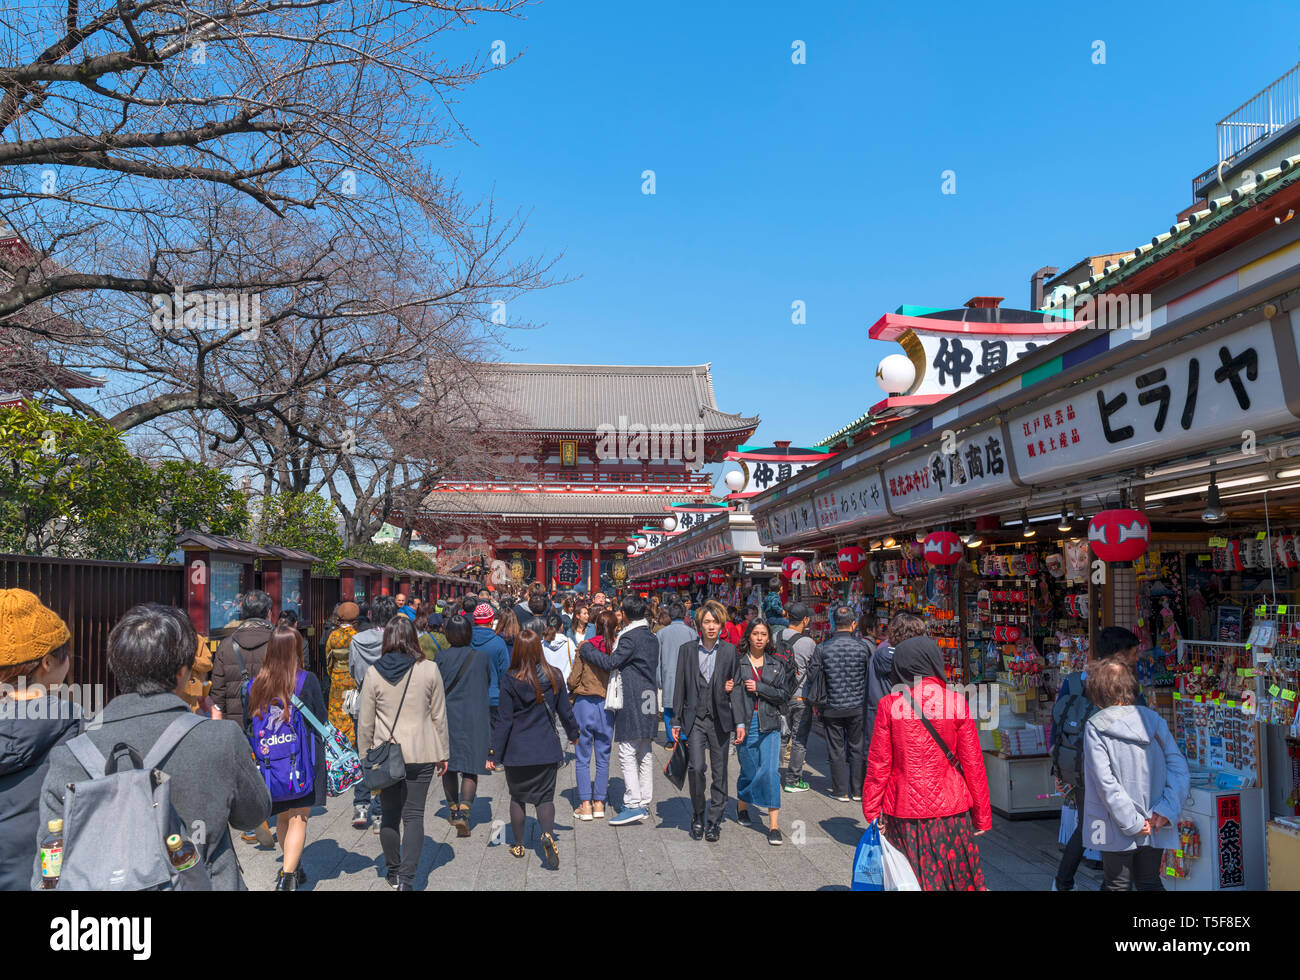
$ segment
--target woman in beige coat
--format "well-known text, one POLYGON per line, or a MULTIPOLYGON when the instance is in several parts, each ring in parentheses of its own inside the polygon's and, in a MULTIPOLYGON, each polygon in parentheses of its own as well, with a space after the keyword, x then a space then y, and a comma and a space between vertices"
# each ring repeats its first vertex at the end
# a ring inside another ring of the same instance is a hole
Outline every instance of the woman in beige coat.
POLYGON ((358 742, 362 756, 385 740, 398 743, 406 766, 406 778, 382 791, 381 844, 387 865, 386 877, 390 886, 399 891, 414 891, 414 879, 422 851, 424 836, 424 812, 432 780, 446 772, 449 746, 443 682, 438 667, 424 656, 410 618, 396 615, 384 629, 381 658, 367 670, 362 682, 358 742))

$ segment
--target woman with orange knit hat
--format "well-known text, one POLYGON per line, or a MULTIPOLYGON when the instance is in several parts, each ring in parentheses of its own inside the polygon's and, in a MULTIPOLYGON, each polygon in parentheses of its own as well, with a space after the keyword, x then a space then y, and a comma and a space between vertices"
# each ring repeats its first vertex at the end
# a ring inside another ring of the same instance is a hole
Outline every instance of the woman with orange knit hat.
POLYGON ((58 696, 56 688, 66 680, 70 666, 71 635, 61 618, 26 589, 0 589, 0 743, 6 747, 0 755, 0 891, 28 890, 38 834, 38 798, 47 767, 48 754, 55 744, 79 731, 80 706, 58 696))

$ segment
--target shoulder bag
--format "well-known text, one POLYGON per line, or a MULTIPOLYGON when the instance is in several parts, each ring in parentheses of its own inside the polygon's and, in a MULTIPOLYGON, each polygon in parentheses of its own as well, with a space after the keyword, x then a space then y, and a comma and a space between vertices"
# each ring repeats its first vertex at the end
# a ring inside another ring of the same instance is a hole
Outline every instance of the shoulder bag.
POLYGON ((395 716, 391 725, 388 740, 372 747, 366 754, 364 762, 364 778, 367 789, 374 793, 394 785, 406 778, 406 767, 400 744, 393 740, 394 731, 401 712, 414 670, 413 666, 408 673, 402 696, 395 716))
MULTIPOLYGON (((610 671, 606 686, 605 709, 613 711, 617 711, 623 708, 624 700, 624 689, 621 669, 617 668, 610 671)), ((615 640, 615 650, 619 641, 615 640)))

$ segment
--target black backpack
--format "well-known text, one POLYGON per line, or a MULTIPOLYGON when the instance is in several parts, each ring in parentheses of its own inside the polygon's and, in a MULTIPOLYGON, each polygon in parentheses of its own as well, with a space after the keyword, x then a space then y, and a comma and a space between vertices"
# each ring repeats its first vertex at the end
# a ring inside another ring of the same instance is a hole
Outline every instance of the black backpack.
POLYGON ((811 659, 805 677, 805 701, 816 708, 823 708, 829 700, 829 695, 821 650, 819 647, 811 659))
POLYGON ((780 660, 787 669, 793 670, 792 652, 791 644, 785 640, 783 635, 788 627, 775 627, 772 629, 771 650, 772 654, 780 660))
POLYGON ((1067 676, 1064 682, 1069 685, 1069 693, 1057 700, 1052 710, 1052 752, 1053 772, 1062 783, 1080 788, 1083 784, 1084 737, 1087 720, 1099 710, 1086 696, 1082 674, 1076 673, 1067 676))

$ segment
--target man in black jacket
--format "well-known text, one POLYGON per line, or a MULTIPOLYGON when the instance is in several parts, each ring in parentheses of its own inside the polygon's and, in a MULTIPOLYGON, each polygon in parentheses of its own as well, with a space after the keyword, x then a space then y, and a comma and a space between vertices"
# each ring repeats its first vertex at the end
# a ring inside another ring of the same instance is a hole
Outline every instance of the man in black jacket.
POLYGON ((857 620, 851 607, 842 605, 835 608, 832 619, 836 632, 822 643, 818 650, 826 681, 828 698, 822 713, 829 755, 832 798, 840 802, 860 800, 865 776, 865 761, 863 728, 867 686, 867 671, 871 653, 869 647, 853 635, 857 620))
POLYGON ((673 730, 674 741, 685 734, 689 752, 688 775, 693 812, 690 834, 695 841, 703 837, 712 843, 719 840, 721 823, 727 801, 728 737, 738 746, 745 740, 744 714, 743 703, 734 683, 737 665, 736 648, 719 638, 726 619, 726 609, 717 600, 708 600, 697 614, 698 637, 682 645, 679 650, 673 705, 677 715, 673 730), (706 751, 711 782, 706 821, 705 780, 706 751))
POLYGON ((241 696, 244 679, 257 676, 265 656, 267 643, 274 628, 269 620, 272 604, 270 596, 262 590, 251 590, 243 596, 240 613, 241 621, 238 627, 221 641, 213 661, 210 696, 224 719, 234 721, 243 728, 243 710, 241 696))

